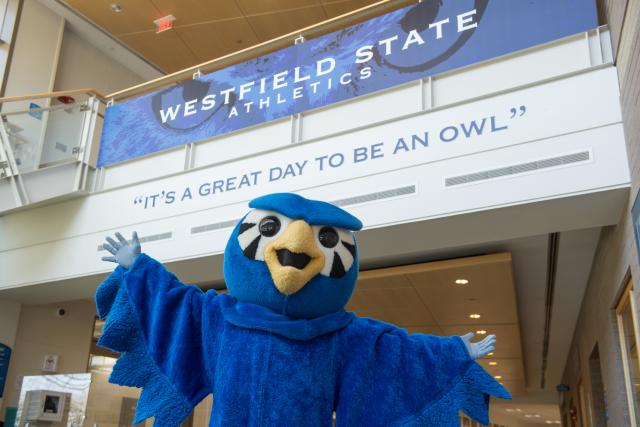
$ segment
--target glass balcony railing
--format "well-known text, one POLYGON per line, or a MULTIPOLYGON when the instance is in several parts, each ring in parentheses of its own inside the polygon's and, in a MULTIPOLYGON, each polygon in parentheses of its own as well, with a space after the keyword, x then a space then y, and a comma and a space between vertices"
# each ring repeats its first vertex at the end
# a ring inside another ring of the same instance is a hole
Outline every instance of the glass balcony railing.
POLYGON ((62 92, 40 98, 22 99, 2 104, 0 128, 0 136, 7 142, 13 156, 18 173, 25 173, 61 163, 80 160, 86 142, 83 138, 83 131, 91 117, 97 95, 91 92, 79 93, 74 90, 72 95, 67 92, 62 92))
POLYGON ((104 97, 92 90, 78 90, 14 97, 0 98, 0 213, 29 204, 82 191, 89 169, 94 167, 105 105, 104 97), (51 191, 42 191, 43 182, 47 184, 51 191))

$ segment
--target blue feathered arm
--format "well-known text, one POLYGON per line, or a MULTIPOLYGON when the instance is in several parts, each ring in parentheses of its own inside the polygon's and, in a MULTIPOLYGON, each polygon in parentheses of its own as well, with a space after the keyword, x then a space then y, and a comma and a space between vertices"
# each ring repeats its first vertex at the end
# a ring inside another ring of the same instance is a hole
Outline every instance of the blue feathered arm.
POLYGON ((385 323, 359 317, 347 331, 343 354, 342 375, 336 412, 336 425, 391 426, 419 426, 450 427, 459 426, 459 410, 484 425, 489 423, 488 411, 490 396, 509 399, 511 394, 471 358, 461 337, 440 337, 421 334, 409 334, 404 330, 385 323), (356 356, 352 349, 359 349, 356 356))
POLYGON ((111 373, 110 382, 121 385, 143 388, 136 411, 135 424, 155 416, 154 426, 177 426, 187 417, 198 402, 211 392, 202 349, 201 320, 203 294, 197 287, 184 285, 160 263, 141 253, 128 270, 120 266, 98 287, 96 294, 97 313, 101 319, 107 318, 99 345, 122 354, 111 373))

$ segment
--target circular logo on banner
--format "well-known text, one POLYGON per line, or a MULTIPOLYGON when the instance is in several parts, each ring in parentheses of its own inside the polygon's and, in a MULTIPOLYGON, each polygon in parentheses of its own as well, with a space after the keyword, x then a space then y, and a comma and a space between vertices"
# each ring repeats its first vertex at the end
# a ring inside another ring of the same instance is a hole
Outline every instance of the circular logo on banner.
MULTIPOLYGON (((458 33, 458 37, 448 42, 445 50, 430 59, 419 58, 415 56, 408 61, 420 59, 424 61, 412 63, 397 63, 381 54, 379 45, 373 48, 373 58, 378 66, 391 69, 401 73, 414 73, 425 72, 437 66, 450 58, 463 47, 476 31, 478 26, 458 33)), ((433 24, 439 22, 439 15, 443 6, 442 0, 424 1, 409 9, 403 18, 399 20, 398 24, 389 30, 392 34, 404 34, 407 38, 412 31, 417 31, 425 40, 432 39, 433 35, 426 35, 427 30, 434 31, 433 24)), ((488 5, 489 0, 469 0, 470 11, 475 9, 474 22, 480 23, 488 5)), ((450 22, 451 16, 446 16, 446 25, 459 25, 455 22, 450 22)))
POLYGON ((158 123, 166 129, 183 132, 194 130, 209 122, 217 115, 221 116, 220 122, 224 122, 227 118, 229 112, 237 102, 237 95, 231 91, 227 104, 224 99, 211 98, 207 101, 206 96, 212 93, 212 82, 195 79, 168 88, 153 95, 151 100, 153 112, 158 123))

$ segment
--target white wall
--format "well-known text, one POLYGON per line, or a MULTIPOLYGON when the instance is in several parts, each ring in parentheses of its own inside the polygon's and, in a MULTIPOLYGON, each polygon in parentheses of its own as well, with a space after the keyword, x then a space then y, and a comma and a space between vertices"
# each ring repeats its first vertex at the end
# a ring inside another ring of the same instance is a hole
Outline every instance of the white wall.
MULTIPOLYGON (((19 21, 14 50, 11 58, 4 96, 11 96, 50 92, 53 88, 55 73, 64 26, 64 19, 57 15, 37 1, 24 1, 19 21)), ((46 112, 41 119, 25 114, 10 116, 10 123, 21 129, 18 134, 24 142, 14 148, 14 155, 23 170, 29 170, 35 168, 40 160, 40 153, 46 130, 46 112)), ((28 110, 32 101, 19 101, 2 104, 2 112, 28 110)), ((39 107, 45 107, 49 105, 49 99, 34 100, 39 107)))
MULTIPOLYGON (((392 198, 347 206, 370 229, 445 217, 459 217, 464 213, 494 210, 498 208, 623 188, 629 181, 619 108, 615 68, 607 67, 445 109, 432 111, 305 143, 289 144, 276 151, 188 171, 148 182, 106 189, 84 198, 9 214, 0 220, 0 229, 7 238, 0 242, 0 261, 11 267, 0 273, 0 288, 22 286, 105 272, 112 267, 99 260, 102 255, 97 249, 105 235, 117 231, 129 234, 135 229, 143 237, 171 232, 173 237, 144 245, 147 252, 165 262, 222 253, 231 230, 229 225, 204 233, 193 233, 190 228, 239 219, 246 211, 246 201, 268 192, 297 191, 310 198, 332 201, 366 195, 371 192, 415 186, 415 191, 392 198), (563 166, 545 168, 454 186, 445 186, 445 178, 578 153, 590 152, 590 160, 563 166), (508 129, 450 142, 438 142, 439 129, 451 124, 466 123, 494 114, 508 129), (411 144, 411 134, 422 135, 428 129, 433 137, 428 147, 417 145, 415 152, 394 154, 395 143, 401 135, 411 144), (288 162, 306 163, 305 172, 283 179, 269 181, 272 166, 285 167, 288 162), (378 158, 365 162, 353 162, 354 148, 385 143, 378 158), (320 170, 316 157, 334 153, 344 153, 344 166, 320 170), (232 189, 211 193, 212 182, 238 176, 232 189), (253 171, 262 171, 258 183, 240 187, 240 177, 253 171), (527 115, 510 120, 509 108, 514 105, 527 105, 527 115), (43 259, 36 267, 28 263, 30 259, 43 259), (159 195, 163 193, 173 195, 162 200, 159 195)), ((621 205, 604 204, 591 207, 577 218, 569 218, 573 228, 588 228, 614 223, 619 217, 621 205), (588 218, 612 208, 604 222, 588 218)), ((519 235, 501 236, 506 239, 566 230, 560 218, 568 213, 553 211, 544 221, 545 229, 533 229, 533 222, 516 223, 519 235)), ((158 162, 155 156, 124 164, 135 164, 139 178, 168 171, 170 166, 158 162)), ((466 245, 478 231, 469 234, 453 233, 441 247, 448 247, 458 238, 466 245)), ((260 141, 263 134, 262 128, 243 133, 249 141, 260 141)), ((362 111, 375 107, 367 100, 361 100, 362 111)), ((504 223, 493 235, 505 231, 504 223)))
POLYGON ((4 19, 0 21, 0 38, 4 43, 0 44, 0 75, 4 77, 9 58, 9 53, 11 49, 14 27, 16 20, 19 4, 19 0, 4 0, 0 2, 0 14, 4 14, 4 19))
POLYGON ((84 88, 93 88, 104 95, 145 82, 143 78, 106 55, 88 42, 79 36, 71 28, 65 28, 55 80, 54 91, 84 88))
POLYGON ((64 27, 64 20, 53 12, 36 1, 28 0, 23 3, 13 55, 11 59, 10 71, 4 96, 21 95, 50 91, 53 87, 61 39, 64 27))
POLYGON ((92 87, 107 93, 142 83, 145 79, 131 70, 137 64, 132 64, 129 68, 116 61, 78 35, 76 31, 65 27, 65 19, 40 2, 33 0, 24 0, 6 89, 4 96, 21 95, 58 90, 92 87))
POLYGON ((59 354, 59 366, 58 373, 78 373, 87 371, 88 358, 91 345, 93 326, 96 313, 94 304, 90 299, 66 302, 59 305, 65 308, 67 314, 63 317, 57 317, 55 313, 57 305, 53 304, 34 306, 23 306, 20 312, 19 321, 13 349, 13 354, 20 357, 12 357, 6 384, 3 404, 1 414, 9 406, 15 407, 18 403, 21 378, 26 375, 41 375, 42 362, 46 354, 59 354))

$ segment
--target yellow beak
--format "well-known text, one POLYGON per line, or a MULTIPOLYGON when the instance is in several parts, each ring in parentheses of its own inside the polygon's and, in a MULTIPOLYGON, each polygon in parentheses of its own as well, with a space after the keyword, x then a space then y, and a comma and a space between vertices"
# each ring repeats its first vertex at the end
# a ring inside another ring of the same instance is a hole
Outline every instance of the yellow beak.
POLYGON ((294 220, 278 238, 267 245, 264 254, 265 260, 276 288, 284 295, 294 294, 304 287, 306 283, 322 270, 325 261, 323 252, 316 245, 312 229, 309 224, 302 220, 294 220))

